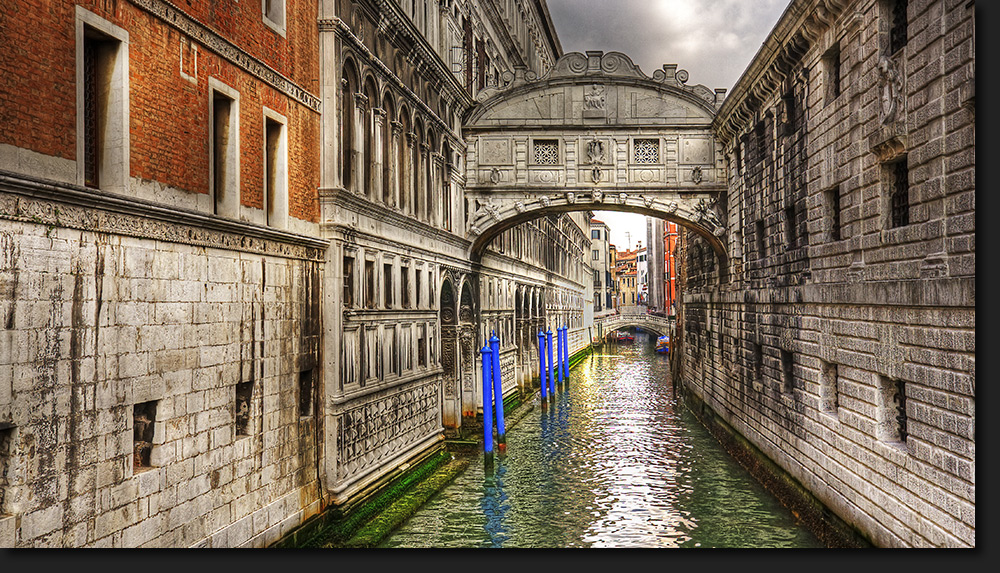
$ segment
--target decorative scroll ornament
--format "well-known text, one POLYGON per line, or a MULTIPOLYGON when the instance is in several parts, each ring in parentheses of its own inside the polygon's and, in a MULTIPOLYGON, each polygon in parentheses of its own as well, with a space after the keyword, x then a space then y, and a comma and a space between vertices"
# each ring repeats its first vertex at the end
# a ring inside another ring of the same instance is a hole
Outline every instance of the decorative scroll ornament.
POLYGON ((587 152, 589 163, 596 165, 603 164, 605 155, 604 145, 602 141, 595 139, 587 143, 587 152))
POLYGON ((675 213, 678 209, 678 205, 676 202, 672 201, 668 203, 667 208, 667 212, 671 213, 671 214, 675 213))
POLYGON ((695 184, 699 184, 702 180, 703 176, 702 175, 702 166, 695 166, 692 171, 692 180, 695 184))
POLYGON ((902 79, 895 62, 887 57, 881 57, 877 65, 880 105, 879 110, 881 123, 886 124, 895 121, 898 111, 902 105, 902 79))
POLYGON ((483 230, 476 225, 472 225, 470 229, 471 232, 475 235, 481 235, 482 231, 483 230))
POLYGON ((490 173, 490 182, 494 185, 498 184, 500 180, 501 175, 500 171, 497 167, 493 167, 490 173))
POLYGON ((603 194, 600 190, 595 190, 593 193, 593 200, 598 203, 602 202, 603 198, 603 194))
POLYGON ((595 165, 591 171, 591 178, 594 183, 600 183, 602 175, 602 171, 599 166, 595 165))
POLYGON ((643 196, 642 199, 647 208, 651 207, 651 206, 655 199, 653 197, 649 196, 643 196))

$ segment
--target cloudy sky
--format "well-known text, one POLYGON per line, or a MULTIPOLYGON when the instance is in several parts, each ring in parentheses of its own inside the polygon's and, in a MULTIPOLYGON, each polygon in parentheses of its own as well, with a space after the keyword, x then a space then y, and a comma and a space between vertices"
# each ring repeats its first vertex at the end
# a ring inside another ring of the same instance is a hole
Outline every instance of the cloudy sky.
MULTIPOLYGON (((730 90, 751 61, 789 3, 789 0, 547 0, 547 4, 564 52, 584 52, 588 50, 617 51, 626 53, 648 77, 665 63, 675 64, 689 73, 688 85, 702 84, 710 89, 723 88, 730 90)), ((613 243, 621 250, 641 239, 645 244, 645 218, 635 214, 601 211, 594 215, 609 225, 613 243), (625 231, 631 231, 631 236, 626 240, 625 231)))

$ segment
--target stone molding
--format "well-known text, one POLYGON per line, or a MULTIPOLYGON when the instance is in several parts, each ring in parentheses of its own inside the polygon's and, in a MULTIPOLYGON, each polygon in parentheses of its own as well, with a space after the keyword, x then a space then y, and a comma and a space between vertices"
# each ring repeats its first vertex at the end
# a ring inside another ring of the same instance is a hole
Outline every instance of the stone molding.
POLYGON ((282 93, 304 105, 318 114, 322 109, 320 98, 299 86, 255 57, 249 54, 207 27, 200 23, 172 4, 163 0, 132 0, 132 3, 162 20, 221 56, 244 71, 265 82, 282 93))
POLYGON ((65 183, 56 183, 0 170, 0 218, 43 225, 53 228, 71 228, 86 231, 269 255, 287 258, 323 261, 329 241, 244 222, 226 219, 196 211, 177 208, 65 183))

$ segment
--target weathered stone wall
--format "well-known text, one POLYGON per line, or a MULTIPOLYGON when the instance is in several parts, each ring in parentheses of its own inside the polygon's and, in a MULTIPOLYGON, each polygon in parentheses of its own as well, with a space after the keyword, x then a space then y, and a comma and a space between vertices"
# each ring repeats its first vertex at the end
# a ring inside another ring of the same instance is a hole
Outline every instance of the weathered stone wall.
MULTIPOLYGON (((310 394, 319 390, 317 290, 320 263, 299 247, 286 256, 165 240, 152 231, 135 236, 58 226, 26 213, 12 217, 7 200, 0 235, 0 433, 3 439, 0 454, 0 547, 90 547, 263 546, 319 510, 316 399, 310 394), (247 414, 240 412, 245 384, 247 414)), ((62 204, 64 221, 75 212, 62 204)))
POLYGON ((731 282, 720 284, 715 262, 700 238, 688 234, 686 290, 684 296, 684 383, 717 413, 842 518, 880 547, 975 547, 975 398, 974 93, 969 90, 974 70, 974 10, 970 2, 910 2, 905 12, 908 41, 898 52, 887 54, 891 2, 834 2, 840 12, 820 18, 813 2, 794 2, 772 38, 781 48, 771 60, 756 60, 722 109, 716 124, 729 157, 728 248, 733 255, 731 282), (894 166, 905 157, 908 177, 908 219, 893 220, 894 166))

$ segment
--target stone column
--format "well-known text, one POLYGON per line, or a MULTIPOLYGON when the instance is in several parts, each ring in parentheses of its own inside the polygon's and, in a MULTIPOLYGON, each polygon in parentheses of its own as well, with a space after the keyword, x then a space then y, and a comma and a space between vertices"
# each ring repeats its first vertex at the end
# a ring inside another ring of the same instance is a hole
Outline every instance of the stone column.
POLYGON ((365 123, 365 110, 368 104, 368 97, 362 93, 354 93, 355 102, 354 119, 355 123, 354 136, 354 140, 350 157, 351 161, 353 174, 351 191, 364 194, 366 190, 367 169, 362 165, 363 161, 363 154, 365 130, 369 128, 365 123))
POLYGON ((417 151, 421 156, 420 168, 418 171, 417 183, 415 186, 415 191, 422 199, 420 211, 417 215, 418 219, 430 223, 430 209, 431 207, 429 199, 428 180, 427 174, 430 169, 430 145, 422 141, 420 147, 417 151))
POLYGON ((444 158, 442 154, 437 152, 432 152, 431 156, 429 181, 431 181, 431 189, 428 194, 436 200, 432 203, 428 204, 432 206, 431 223, 438 227, 443 227, 443 217, 444 207, 443 202, 445 199, 443 191, 440 185, 441 180, 440 175, 444 169, 444 158))
POLYGON ((413 176, 413 166, 416 159, 416 132, 408 132, 406 135, 406 150, 404 155, 407 159, 406 163, 403 167, 403 176, 402 181, 404 182, 402 192, 405 196, 405 214, 416 217, 415 193, 416 183, 413 176))
POLYGON ((383 187, 383 164, 385 160, 383 156, 383 124, 385 120, 386 112, 380 108, 372 108, 372 157, 371 176, 369 180, 371 184, 370 198, 382 203, 384 198, 383 187))
POLYGON ((402 133, 402 123, 394 120, 391 124, 391 143, 389 157, 389 169, 391 200, 391 206, 397 208, 400 206, 400 182, 401 166, 399 163, 399 158, 398 150, 402 133))

